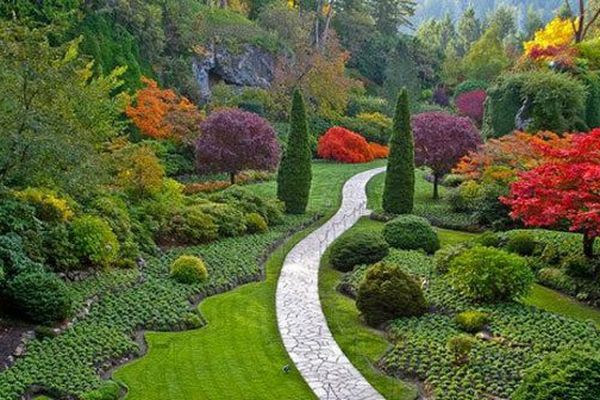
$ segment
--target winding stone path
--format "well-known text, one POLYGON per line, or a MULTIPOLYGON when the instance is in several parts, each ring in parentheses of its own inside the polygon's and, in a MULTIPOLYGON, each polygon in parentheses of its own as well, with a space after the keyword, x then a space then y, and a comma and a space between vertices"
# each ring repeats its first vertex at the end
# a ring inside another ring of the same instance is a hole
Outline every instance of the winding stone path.
POLYGON ((281 336, 288 353, 299 371, 315 394, 321 400, 384 400, 383 396, 376 391, 350 362, 335 341, 326 321, 319 298, 318 278, 321 255, 329 245, 361 217, 367 214, 366 184, 374 176, 385 171, 385 168, 377 168, 356 175, 346 182, 343 189, 343 200, 339 211, 326 223, 295 246, 285 260, 278 283, 276 297, 277 320, 281 336))

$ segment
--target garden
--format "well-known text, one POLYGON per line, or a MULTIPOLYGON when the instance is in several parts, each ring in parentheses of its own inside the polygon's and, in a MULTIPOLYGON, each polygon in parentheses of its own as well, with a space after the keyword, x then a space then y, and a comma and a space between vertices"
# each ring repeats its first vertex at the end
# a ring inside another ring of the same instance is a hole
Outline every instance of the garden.
POLYGON ((593 0, 576 5, 562 0, 526 6, 521 1, 465 6, 440 2, 441 15, 434 14, 428 1, 397 0, 359 1, 151 0, 41 2, 25 0, 0 5, 0 269, 0 399, 152 400, 167 399, 324 399, 320 386, 340 398, 337 386, 365 387, 387 399, 597 400, 600 396, 600 223, 600 2, 593 0), (307 294, 303 300, 320 314, 311 320, 322 337, 309 337, 307 358, 325 359, 319 345, 332 337, 340 369, 347 360, 349 368, 323 375, 288 344, 300 341, 286 323, 299 316, 281 311, 282 280, 292 275, 307 294), (300 262, 289 258, 300 245, 319 242, 308 253, 320 263, 311 279, 296 275, 300 262), (362 172, 374 178, 357 184, 362 172))

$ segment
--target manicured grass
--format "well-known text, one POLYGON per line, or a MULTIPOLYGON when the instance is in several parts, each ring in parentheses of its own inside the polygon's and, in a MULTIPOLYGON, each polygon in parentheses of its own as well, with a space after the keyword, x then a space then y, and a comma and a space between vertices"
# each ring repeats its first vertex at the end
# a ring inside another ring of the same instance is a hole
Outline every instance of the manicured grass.
MULTIPOLYGON (((375 368, 374 363, 378 361, 391 346, 381 332, 369 328, 361 321, 354 301, 338 292, 336 288, 343 274, 329 267, 329 256, 327 252, 322 260, 319 282, 321 301, 329 326, 337 342, 354 365, 377 390, 387 399, 404 400, 411 400, 417 398, 417 392, 413 385, 404 382, 386 375, 375 368)), ((382 229, 382 223, 363 218, 353 227, 352 231, 360 230, 373 231, 378 231, 382 229)))
POLYGON ((435 232, 436 231, 440 240, 440 244, 443 246, 448 245, 452 245, 457 244, 471 240, 478 236, 478 234, 445 229, 439 228, 435 228, 435 232))
POLYGON ((553 290, 540 285, 535 285, 528 297, 522 301, 526 304, 531 305, 547 311, 562 315, 571 318, 584 321, 590 320, 600 329, 600 310, 590 307, 578 302, 570 297, 553 290))
MULTIPOLYGON (((275 300, 276 282, 284 257, 297 241, 307 235, 306 231, 299 234, 272 255, 267 264, 267 281, 247 285, 236 290, 206 299, 200 306, 200 310, 208 322, 206 328, 180 333, 148 333, 146 337, 149 345, 149 350, 146 356, 118 370, 113 376, 129 386, 128 400, 155 400, 232 399, 309 399, 314 398, 307 385, 294 369, 288 374, 282 373, 282 367, 291 363, 281 342, 276 323, 275 300)), ((331 214, 340 202, 342 184, 356 173, 382 165, 382 161, 369 164, 350 165, 316 162, 313 169, 314 176, 309 209, 313 213, 331 214)), ((265 195, 274 195, 276 187, 274 181, 245 187, 265 195)))

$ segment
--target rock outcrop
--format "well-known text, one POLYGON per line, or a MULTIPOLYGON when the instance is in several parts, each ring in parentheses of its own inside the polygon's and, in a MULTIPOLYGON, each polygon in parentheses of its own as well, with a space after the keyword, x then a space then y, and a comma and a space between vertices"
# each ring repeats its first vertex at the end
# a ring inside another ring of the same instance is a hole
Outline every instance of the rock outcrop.
POLYGON ((255 87, 268 88, 273 80, 275 64, 275 59, 274 55, 254 45, 246 44, 238 51, 233 51, 222 45, 213 46, 202 55, 196 55, 192 60, 192 69, 199 88, 199 96, 202 101, 208 101, 211 96, 211 85, 220 82, 239 87, 255 87))

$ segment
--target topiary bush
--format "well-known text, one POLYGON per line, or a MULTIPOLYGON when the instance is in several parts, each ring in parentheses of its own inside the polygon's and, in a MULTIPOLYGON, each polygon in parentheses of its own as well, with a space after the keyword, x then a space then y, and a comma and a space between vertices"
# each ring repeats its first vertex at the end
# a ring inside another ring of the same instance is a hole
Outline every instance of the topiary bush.
POLYGON ((431 255, 440 248, 440 243, 437 234, 433 229, 429 221, 424 218, 412 215, 403 215, 385 224, 383 235, 385 239, 392 247, 405 250, 413 250, 422 249, 431 255))
POLYGON ((72 314, 73 302, 73 297, 66 284, 55 275, 44 271, 40 269, 35 269, 20 273, 8 282, 7 287, 7 294, 16 308, 34 322, 47 324, 62 320, 68 317, 72 314))
POLYGON ((265 233, 268 229, 268 225, 266 221, 260 214, 256 213, 251 213, 246 215, 245 220, 245 224, 247 228, 248 233, 265 233))
POLYGON ((343 236, 337 240, 331 247, 330 260, 332 266, 338 270, 344 272, 350 272, 356 265, 365 264, 371 264, 380 261, 388 255, 389 251, 389 246, 381 234, 373 232, 365 232, 357 231, 343 236))
POLYGON ((199 283, 205 281, 208 277, 208 271, 202 259, 196 256, 184 255, 176 259, 171 265, 171 277, 180 283, 189 284, 199 283))
POLYGON ((600 398, 600 353, 591 349, 566 349, 548 356, 537 364, 525 371, 525 375, 521 384, 513 394, 511 400, 552 400, 561 399, 596 400, 600 398))
POLYGON ((534 276, 525 259, 518 255, 494 248, 477 246, 464 252, 452 261, 447 276, 451 285, 462 294, 472 300, 491 303, 507 301, 527 294, 534 280, 534 276))
POLYGON ((455 316, 455 321, 460 328, 464 331, 469 333, 473 333, 480 332, 490 321, 490 317, 488 313, 479 311, 465 311, 460 313, 455 316))
POLYGON ((71 231, 75 248, 80 258, 83 262, 90 263, 97 266, 106 267, 110 266, 117 258, 120 248, 117 237, 113 232, 109 225, 104 219, 90 215, 84 215, 74 219, 71 226, 71 231))
POLYGON ((367 323, 371 326, 376 327, 389 320, 401 317, 419 316, 424 314, 427 309, 422 290, 418 283, 404 272, 399 265, 381 262, 369 268, 364 279, 359 286, 356 304, 367 323))
POLYGON ((533 255, 536 249, 538 244, 535 238, 531 233, 522 231, 514 234, 509 237, 506 246, 506 250, 524 256, 529 256, 533 255))

